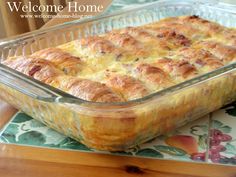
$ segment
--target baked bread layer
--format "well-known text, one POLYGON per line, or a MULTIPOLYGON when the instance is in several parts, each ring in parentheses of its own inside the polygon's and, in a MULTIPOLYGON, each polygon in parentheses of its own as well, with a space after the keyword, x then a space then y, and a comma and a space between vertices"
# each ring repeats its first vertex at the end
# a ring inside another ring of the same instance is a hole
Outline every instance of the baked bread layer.
POLYGON ((40 81, 60 89, 84 100, 98 102, 122 102, 141 98, 158 91, 203 74, 221 67, 236 61, 236 30, 225 27, 213 22, 194 16, 184 16, 167 18, 155 23, 137 27, 129 27, 122 29, 109 31, 105 34, 79 39, 63 45, 38 51, 29 56, 23 56, 15 58, 10 58, 2 63, 40 81))

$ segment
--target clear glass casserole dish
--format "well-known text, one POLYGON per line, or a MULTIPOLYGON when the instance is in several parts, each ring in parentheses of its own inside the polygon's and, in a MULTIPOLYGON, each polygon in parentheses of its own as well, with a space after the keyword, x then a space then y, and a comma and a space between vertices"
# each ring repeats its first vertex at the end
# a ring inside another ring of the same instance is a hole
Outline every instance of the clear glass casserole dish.
MULTIPOLYGON (((174 86, 136 100, 120 103, 98 103, 85 101, 42 83, 0 64, 0 98, 54 129, 79 141, 90 147, 101 150, 107 150, 116 151, 128 148, 144 142, 202 116, 221 107, 226 104, 236 100, 236 62, 229 65, 174 86)), ((0 42, 0 51, 1 61, 14 56, 28 55, 45 48, 52 47, 84 37, 98 34, 102 34, 113 29, 123 28, 129 26, 136 26, 143 25, 160 20, 160 19, 173 16, 196 15, 209 20, 217 22, 228 27, 236 27, 236 14, 232 7, 213 5, 214 1, 206 3, 196 1, 170 0, 166 0, 109 15, 102 16, 77 22, 76 21, 50 28, 22 35, 15 38, 11 38, 0 42)))

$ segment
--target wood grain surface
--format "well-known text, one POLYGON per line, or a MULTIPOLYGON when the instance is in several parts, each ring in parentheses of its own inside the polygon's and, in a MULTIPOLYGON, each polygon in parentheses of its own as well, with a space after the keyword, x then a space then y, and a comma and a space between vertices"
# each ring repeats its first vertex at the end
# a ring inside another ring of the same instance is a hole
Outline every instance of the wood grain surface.
POLYGON ((17 110, 8 104, 3 101, 0 100, 0 129, 2 129, 5 125, 12 117, 17 111, 17 110))
POLYGON ((74 151, 60 150, 41 148, 27 147, 15 145, 8 145, 0 144, 0 176, 32 176, 59 177, 63 176, 68 177, 78 176, 83 177, 92 176, 90 177, 119 176, 129 177, 133 176, 156 177, 189 177, 193 176, 200 177, 236 177, 236 168, 232 166, 215 165, 199 163, 189 163, 164 160, 158 160, 143 158, 138 158, 90 153, 74 151))

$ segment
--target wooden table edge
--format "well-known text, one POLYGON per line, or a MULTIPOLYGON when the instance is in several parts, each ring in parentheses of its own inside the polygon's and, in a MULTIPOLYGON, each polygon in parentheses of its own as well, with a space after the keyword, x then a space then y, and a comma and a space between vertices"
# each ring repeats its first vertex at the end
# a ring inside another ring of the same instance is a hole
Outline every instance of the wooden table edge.
MULTIPOLYGON (((102 168, 103 170, 110 169, 115 169, 121 172, 127 173, 127 175, 131 175, 129 171, 133 169, 133 173, 137 173, 148 174, 151 172, 154 174, 168 174, 168 176, 174 175, 187 176, 212 177, 231 177, 236 176, 236 166, 228 166, 212 164, 183 162, 181 161, 144 158, 114 155, 98 153, 90 152, 92 153, 72 150, 64 150, 48 148, 42 148, 26 146, 15 145, 7 144, 0 144, 0 159, 8 159, 9 162, 20 161, 23 161, 18 165, 23 166, 24 162, 43 163, 47 164, 48 163, 70 165, 82 168, 84 167, 97 168, 102 168)), ((1 169, 1 162, 0 167, 1 169)))

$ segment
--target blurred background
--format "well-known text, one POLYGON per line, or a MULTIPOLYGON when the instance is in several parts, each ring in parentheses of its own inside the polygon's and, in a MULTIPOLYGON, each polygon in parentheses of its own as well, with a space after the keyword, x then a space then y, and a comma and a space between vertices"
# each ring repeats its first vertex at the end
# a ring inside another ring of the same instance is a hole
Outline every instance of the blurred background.
MULTIPOLYGON (((50 19, 46 19, 38 18, 40 19, 28 18, 21 18, 20 15, 28 15, 41 14, 39 13, 25 13, 21 11, 23 10, 19 10, 19 12, 13 11, 15 12, 11 12, 9 7, 6 2, 11 2, 11 3, 15 2, 24 4, 28 4, 30 2, 34 5, 43 5, 47 4, 54 5, 52 4, 58 5, 60 4, 65 6, 67 1, 69 0, 0 0, 0 12, 1 10, 0 17, 0 38, 11 36, 19 34, 37 29, 44 25, 50 19)), ((47 14, 55 15, 55 13, 49 13, 47 14)))
POLYGON ((0 14, 0 38, 4 38, 6 36, 5 31, 3 20, 1 12, 0 14))
MULTIPOLYGON (((39 13, 23 13, 22 11, 16 12, 11 12, 8 6, 7 7, 7 2, 21 2, 25 4, 26 4, 30 1, 33 5, 40 5, 40 4, 44 5, 48 4, 53 5, 57 5, 62 4, 60 5, 66 6, 66 3, 73 1, 77 1, 81 4, 95 4, 93 3, 101 4, 105 7, 109 7, 108 12, 113 12, 113 11, 125 8, 136 5, 140 5, 140 4, 152 2, 158 0, 102 0, 0 0, 0 38, 3 38, 20 34, 38 29, 42 27, 52 26, 54 22, 54 20, 48 18, 42 19, 44 18, 21 18, 20 16, 21 14, 30 15, 41 14, 39 13), (112 6, 110 6, 110 5, 112 1, 112 6)), ((230 3, 235 5, 236 8, 236 0, 219 0, 222 2, 230 3)), ((73 19, 60 19, 59 22, 62 23, 73 20, 75 20, 75 18, 73 19)), ((46 15, 57 15, 54 13, 43 13, 46 15)), ((88 14, 91 15, 96 15, 96 13, 94 14, 88 14)), ((58 24, 58 19, 56 23, 58 24)), ((62 12, 62 14, 64 13, 66 12, 62 12)))

